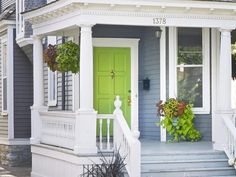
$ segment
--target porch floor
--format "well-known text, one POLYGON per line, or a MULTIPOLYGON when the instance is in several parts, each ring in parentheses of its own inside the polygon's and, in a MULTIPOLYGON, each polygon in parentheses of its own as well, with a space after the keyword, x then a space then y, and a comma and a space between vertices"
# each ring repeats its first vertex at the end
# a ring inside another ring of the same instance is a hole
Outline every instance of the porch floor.
POLYGON ((172 154, 184 152, 186 153, 189 152, 189 153, 194 152, 200 152, 213 151, 213 146, 212 142, 189 142, 178 142, 168 143, 162 142, 155 140, 141 139, 141 150, 143 155, 146 154, 153 154, 174 153, 172 154))

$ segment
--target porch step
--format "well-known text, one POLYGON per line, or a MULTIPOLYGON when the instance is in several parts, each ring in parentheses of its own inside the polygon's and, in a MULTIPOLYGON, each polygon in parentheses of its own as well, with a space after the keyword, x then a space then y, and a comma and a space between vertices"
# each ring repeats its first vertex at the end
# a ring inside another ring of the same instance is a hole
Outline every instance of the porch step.
POLYGON ((218 151, 204 151, 206 152, 200 151, 202 152, 186 152, 168 153, 142 154, 142 162, 141 167, 142 173, 142 177, 228 177, 236 177, 236 172, 234 168, 229 166, 227 158, 224 152, 218 151))

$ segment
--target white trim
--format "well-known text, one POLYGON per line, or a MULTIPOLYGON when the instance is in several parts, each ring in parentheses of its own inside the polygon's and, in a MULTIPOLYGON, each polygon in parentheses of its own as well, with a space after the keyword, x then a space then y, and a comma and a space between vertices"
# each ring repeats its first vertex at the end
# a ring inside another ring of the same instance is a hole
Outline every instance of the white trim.
MULTIPOLYGON (((3 82, 4 79, 3 75, 3 71, 5 67, 7 72, 8 70, 8 63, 7 65, 8 59, 8 41, 7 37, 9 36, 5 35, 1 37, 1 83, 2 87, 1 85, 2 89, 1 87, 2 98, 1 99, 2 103, 1 107, 2 106, 1 110, 2 114, 8 115, 7 109, 5 110, 4 110, 3 106, 4 108, 4 94, 3 87, 4 89, 3 82), (4 57, 3 53, 4 47, 6 51, 5 50, 6 54, 5 52, 6 57, 6 61, 5 65, 7 66, 4 66, 3 57, 4 57), (4 46, 5 45, 7 46, 4 46)), ((6 73, 6 77, 4 78, 9 79, 7 78, 8 74, 8 73, 6 73)), ((8 103, 8 100, 5 101, 8 103)), ((6 98, 8 98, 7 95, 6 98)), ((8 105, 7 106, 8 108, 8 105)))
POLYGON ((73 102, 72 107, 72 111, 75 111, 79 109, 79 99, 80 101, 79 95, 79 91, 80 93, 79 88, 80 88, 79 81, 79 77, 80 77, 79 73, 76 74, 72 73, 72 87, 73 85, 72 90, 72 104, 73 102))
POLYGON ((217 141, 217 137, 221 135, 219 135, 219 130, 217 130, 217 118, 216 114, 217 108, 217 81, 218 75, 217 68, 219 60, 220 52, 220 32, 215 27, 211 32, 211 67, 212 71, 211 73, 212 85, 211 89, 212 97, 211 95, 212 109, 212 141, 215 142, 217 141))
POLYGON ((30 140, 25 138, 26 139, 22 138, 12 139, 4 138, 0 138, 0 144, 7 145, 30 145, 30 140))
POLYGON ((13 26, 8 26, 7 35, 7 74, 7 100, 8 118, 8 137, 9 139, 13 139, 14 137, 14 58, 13 54, 14 50, 14 39, 13 30, 16 28, 13 26))
POLYGON ((175 98, 177 97, 176 88, 176 80, 175 78, 177 77, 176 70, 175 66, 176 66, 177 48, 177 31, 176 27, 169 27, 169 98, 175 98))
MULTIPOLYGON (((57 106, 57 95, 58 97, 57 93, 58 91, 57 74, 58 74, 57 71, 54 72, 49 69, 51 68, 48 68, 48 105, 47 105, 48 107, 53 106, 57 106), (49 99, 51 98, 51 90, 52 84, 56 85, 54 86, 55 90, 54 89, 55 95, 55 99, 53 100, 49 99), (54 75, 55 75, 55 79, 53 83, 52 80, 51 80, 53 76, 54 75)), ((47 37, 48 43, 47 41, 48 45, 50 44, 53 45, 57 44, 57 40, 56 36, 49 36, 47 37)))
MULTIPOLYGON (((210 61, 210 41, 209 28, 202 28, 202 40, 203 60, 203 65, 196 65, 203 68, 203 79, 202 84, 203 82, 203 107, 201 108, 193 108, 193 112, 196 114, 209 114, 210 112, 210 61)), ((176 98, 177 96, 177 66, 177 60, 178 56, 177 55, 178 48, 177 39, 178 41, 177 32, 177 28, 173 27, 170 27, 169 32, 169 50, 170 48, 169 52, 169 97, 172 98, 176 98)))
MULTIPOLYGON (((161 32, 160 45, 160 100, 166 101, 166 29, 165 27, 161 27, 162 33, 161 32)), ((162 126, 160 126, 161 142, 166 142, 166 128, 165 128, 162 126)), ((163 118, 161 115, 160 119, 162 120, 163 118)))
POLYGON ((49 108, 51 106, 57 106, 57 93, 58 89, 56 88, 58 88, 57 81, 57 71, 54 72, 52 71, 48 68, 48 104, 49 108), (51 98, 51 93, 52 95, 51 90, 52 84, 56 85, 54 86, 55 90, 54 89, 55 94, 54 92, 55 96, 55 99, 53 100, 49 99, 51 98), (55 75, 55 79, 54 82, 51 80, 53 76, 54 75, 55 75))
POLYGON ((139 40, 141 39, 137 39, 117 38, 93 38, 93 46, 96 47, 129 47, 131 50, 131 98, 132 102, 131 107, 131 130, 138 130, 138 105, 138 48, 139 40))

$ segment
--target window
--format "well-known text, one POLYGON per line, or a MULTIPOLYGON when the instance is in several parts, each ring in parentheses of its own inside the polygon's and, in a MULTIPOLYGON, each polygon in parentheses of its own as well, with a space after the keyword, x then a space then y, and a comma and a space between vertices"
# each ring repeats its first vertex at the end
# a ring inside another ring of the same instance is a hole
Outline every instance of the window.
POLYGON ((193 109, 195 113, 200 114, 204 114, 209 113, 210 109, 210 82, 209 69, 210 71, 209 62, 209 29, 195 28, 178 28, 176 31, 176 45, 177 45, 175 53, 177 55, 174 62, 173 61, 174 66, 173 68, 176 72, 174 77, 176 97, 181 100, 193 104, 193 109))
POLYGON ((1 50, 1 54, 2 68, 2 112, 7 112, 7 45, 6 41, 2 40, 1 50))
MULTIPOLYGON (((54 72, 49 69, 48 70, 48 106, 56 106, 57 104, 57 73, 56 71, 54 72)), ((56 37, 54 36, 48 36, 47 41, 49 46, 49 44, 55 45, 57 43, 56 41, 56 37)))

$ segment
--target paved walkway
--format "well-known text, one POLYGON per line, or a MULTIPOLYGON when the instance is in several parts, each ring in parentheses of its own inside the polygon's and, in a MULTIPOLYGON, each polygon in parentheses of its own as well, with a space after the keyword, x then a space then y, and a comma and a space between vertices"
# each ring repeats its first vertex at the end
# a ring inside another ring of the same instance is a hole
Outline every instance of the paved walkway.
POLYGON ((30 177, 31 168, 27 167, 10 167, 0 166, 0 177, 30 177))

